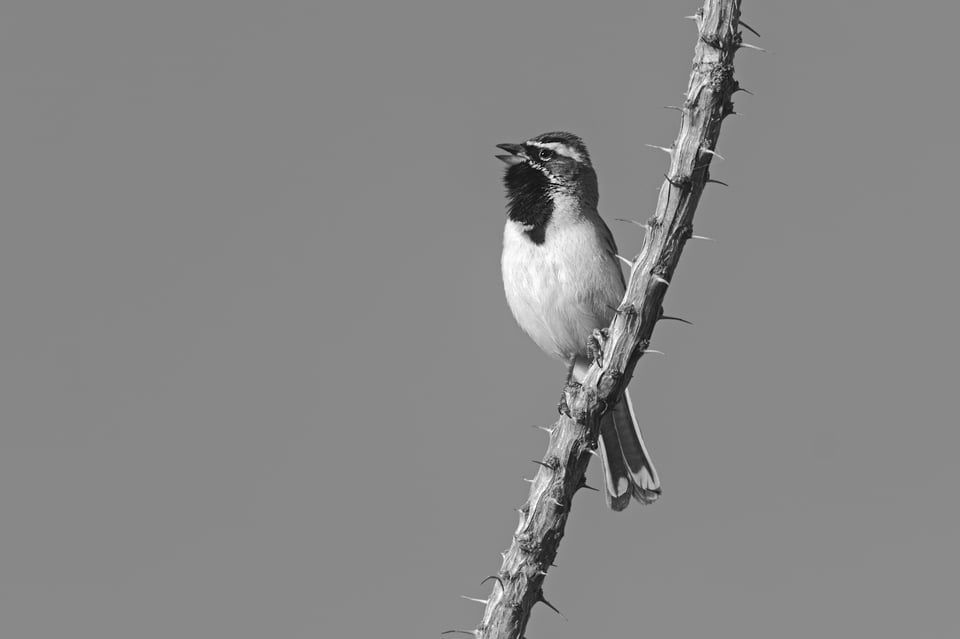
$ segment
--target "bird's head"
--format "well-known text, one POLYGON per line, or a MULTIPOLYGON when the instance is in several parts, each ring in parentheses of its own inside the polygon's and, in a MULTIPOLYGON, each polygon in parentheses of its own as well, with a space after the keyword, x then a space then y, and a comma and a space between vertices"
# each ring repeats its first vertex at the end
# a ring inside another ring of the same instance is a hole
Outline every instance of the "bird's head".
POLYGON ((508 216, 522 223, 535 223, 534 217, 542 217, 543 211, 552 207, 555 196, 573 197, 581 206, 596 207, 598 197, 597 178, 586 147, 581 138, 573 134, 565 132, 552 132, 539 135, 520 144, 506 143, 496 145, 507 154, 495 156, 508 165, 504 177, 504 181, 509 199, 508 216))

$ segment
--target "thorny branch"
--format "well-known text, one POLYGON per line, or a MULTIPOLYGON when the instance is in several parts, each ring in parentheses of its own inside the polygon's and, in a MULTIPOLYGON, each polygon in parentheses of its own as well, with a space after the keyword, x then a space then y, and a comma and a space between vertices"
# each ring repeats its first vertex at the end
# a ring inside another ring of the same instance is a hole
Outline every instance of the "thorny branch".
POLYGON ((568 387, 565 394, 570 417, 562 416, 550 430, 550 443, 531 486, 527 502, 519 509, 519 522, 498 574, 487 578, 495 583, 488 599, 475 599, 486 606, 481 624, 475 631, 454 631, 484 639, 522 639, 533 606, 540 602, 557 611, 544 597, 543 584, 549 568, 553 565, 575 492, 585 487, 584 474, 596 448, 600 414, 606 406, 613 406, 632 376, 636 364, 647 349, 656 322, 663 317, 662 302, 687 239, 691 239, 694 212, 709 177, 710 164, 713 159, 722 121, 734 112, 731 97, 740 88, 734 77, 733 56, 740 47, 757 48, 741 42, 740 0, 707 0, 694 17, 699 34, 684 105, 675 108, 682 113, 680 132, 672 147, 658 147, 670 154, 670 168, 661 187, 655 213, 643 226, 647 229, 644 247, 631 265, 628 286, 603 345, 602 357, 594 362, 580 387, 568 387))

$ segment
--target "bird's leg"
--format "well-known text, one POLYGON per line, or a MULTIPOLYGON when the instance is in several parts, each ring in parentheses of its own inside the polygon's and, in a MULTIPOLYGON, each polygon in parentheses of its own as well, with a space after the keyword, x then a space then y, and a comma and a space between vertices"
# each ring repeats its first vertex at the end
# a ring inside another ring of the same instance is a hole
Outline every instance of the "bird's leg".
POLYGON ((559 413, 568 417, 571 416, 567 400, 567 394, 568 390, 575 390, 579 388, 580 384, 574 380, 573 376, 576 359, 575 357, 569 360, 565 385, 561 395, 561 399, 557 407, 559 413))
MULTIPOLYGON (((603 366, 604 349, 609 338, 609 331, 605 328, 593 329, 592 335, 587 340, 587 349, 589 360, 596 362, 598 366, 603 366)), ((604 400, 601 400, 601 415, 606 413, 609 407, 604 400)))

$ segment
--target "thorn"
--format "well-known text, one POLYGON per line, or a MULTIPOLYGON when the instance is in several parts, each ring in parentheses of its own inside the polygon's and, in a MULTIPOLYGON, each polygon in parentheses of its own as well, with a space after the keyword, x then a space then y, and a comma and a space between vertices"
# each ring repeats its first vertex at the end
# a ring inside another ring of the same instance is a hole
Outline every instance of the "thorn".
POLYGON ((581 488, 590 490, 591 491, 598 492, 600 491, 596 488, 589 485, 584 482, 582 482, 578 487, 579 490, 581 488))
POLYGON ((533 425, 530 427, 537 429, 542 430, 552 435, 554 431, 552 427, 548 427, 539 425, 533 425))
POLYGON ((766 50, 760 47, 750 44, 746 43, 742 43, 738 46, 741 48, 745 48, 755 50, 759 52, 767 52, 766 50))
POLYGON ((740 86, 738 86, 738 88, 732 93, 743 92, 751 96, 755 96, 755 94, 751 91, 740 86))
POLYGON ((645 146, 663 151, 667 153, 672 155, 673 150, 671 148, 655 145, 649 144, 645 144, 645 146))
POLYGON ((623 218, 613 218, 617 221, 627 222, 635 225, 648 231, 650 227, 648 224, 640 222, 635 220, 623 218))
POLYGON ((712 178, 705 181, 707 183, 714 183, 729 187, 729 184, 726 183, 722 181, 714 179, 713 180, 712 178))
POLYGON ((762 37, 756 30, 745 23, 741 20, 742 21, 739 21, 740 26, 744 27, 758 37, 762 37))
POLYGON ((682 182, 671 179, 667 173, 666 173, 662 175, 664 176, 664 178, 673 186, 678 188, 682 186, 682 182))
POLYGON ((689 16, 684 16, 684 19, 698 20, 700 16, 696 15, 687 15, 689 16))
POLYGON ((555 470, 549 465, 541 461, 535 460, 531 460, 531 462, 539 465, 551 471, 555 470))
POLYGON ((484 585, 488 581, 492 579, 496 580, 499 584, 502 590, 505 590, 504 584, 499 576, 495 575, 490 575, 480 582, 480 585, 484 585))
POLYGON ((556 607, 544 598, 542 591, 541 590, 539 601, 543 603, 559 615, 566 621, 569 621, 556 607))
POLYGON ((507 551, 503 551, 499 553, 503 560, 505 561, 507 556, 507 551))
POLYGON ((547 499, 557 505, 558 507, 563 508, 563 504, 558 500, 554 497, 551 497, 547 499))
POLYGON ((586 448, 587 452, 595 457, 599 457, 599 453, 594 449, 586 448))
POLYGON ((664 106, 661 108, 668 109, 682 112, 685 110, 681 107, 672 105, 666 105, 668 106, 664 106))
POLYGON ((670 282, 661 276, 659 275, 653 275, 652 279, 655 281, 663 284, 669 286, 670 282))
POLYGON ((690 239, 694 239, 711 241, 715 241, 715 239, 710 237, 698 235, 692 235, 691 234, 690 239))
POLYGON ((634 264, 633 262, 622 256, 618 254, 615 256, 622 261, 628 268, 632 269, 634 264))
POLYGON ((488 604, 488 600, 484 599, 475 598, 462 595, 460 597, 467 600, 479 603, 486 605, 488 604))
POLYGON ((543 570, 539 570, 536 574, 542 576, 547 576, 548 573, 547 572, 543 570))
POLYGON ((665 353, 661 351, 652 349, 644 349, 643 354, 649 353, 653 353, 663 355, 665 356, 665 353))
POLYGON ((533 479, 523 478, 523 481, 533 484, 535 480, 533 479))
POLYGON ((707 153, 711 155, 716 157, 721 160, 725 160, 723 159, 725 158, 718 153, 710 149, 703 147, 700 148, 701 152, 707 153))
POLYGON ((441 635, 456 634, 462 634, 469 635, 474 637, 478 636, 477 635, 476 631, 469 631, 454 629, 448 630, 441 632, 441 635))
POLYGON ((678 317, 673 316, 661 315, 659 320, 667 320, 678 321, 692 326, 693 323, 685 319, 678 317))

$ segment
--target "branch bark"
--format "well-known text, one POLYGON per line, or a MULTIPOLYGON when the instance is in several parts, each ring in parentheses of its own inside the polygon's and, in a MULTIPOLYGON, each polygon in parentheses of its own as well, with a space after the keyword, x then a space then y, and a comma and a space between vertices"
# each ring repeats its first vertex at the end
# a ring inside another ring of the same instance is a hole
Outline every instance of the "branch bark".
POLYGON ((575 493, 584 486, 584 475, 596 448, 600 416, 605 406, 613 406, 628 384, 637 363, 648 346, 655 325, 662 314, 662 302, 686 241, 691 238, 694 213, 706 183, 723 119, 734 112, 731 97, 740 87, 733 76, 733 55, 742 45, 739 20, 741 0, 706 0, 695 17, 698 37, 685 103, 679 109, 682 113, 680 132, 670 152, 670 168, 661 187, 655 213, 646 223, 647 232, 644 247, 633 263, 626 292, 608 332, 601 359, 593 363, 580 387, 565 390, 570 417, 562 416, 550 430, 550 442, 525 504, 519 509, 519 523, 493 585, 480 626, 471 634, 484 639, 522 639, 533 606, 541 602, 552 608, 543 596, 543 584, 549 568, 553 565, 575 493))

